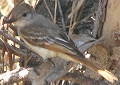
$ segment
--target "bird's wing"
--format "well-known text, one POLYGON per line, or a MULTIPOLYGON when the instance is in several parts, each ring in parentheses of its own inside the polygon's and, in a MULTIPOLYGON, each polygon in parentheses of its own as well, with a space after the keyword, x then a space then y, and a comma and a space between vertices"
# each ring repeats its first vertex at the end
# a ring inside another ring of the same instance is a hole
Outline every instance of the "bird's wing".
POLYGON ((28 43, 33 45, 36 46, 36 45, 44 48, 60 52, 65 53, 73 54, 76 55, 77 53, 76 49, 77 49, 74 44, 72 40, 63 32, 61 32, 63 31, 59 32, 49 29, 47 29, 43 27, 35 27, 35 30, 33 26, 30 27, 30 25, 28 29, 28 27, 24 27, 26 28, 22 30, 21 31, 23 37, 28 43))

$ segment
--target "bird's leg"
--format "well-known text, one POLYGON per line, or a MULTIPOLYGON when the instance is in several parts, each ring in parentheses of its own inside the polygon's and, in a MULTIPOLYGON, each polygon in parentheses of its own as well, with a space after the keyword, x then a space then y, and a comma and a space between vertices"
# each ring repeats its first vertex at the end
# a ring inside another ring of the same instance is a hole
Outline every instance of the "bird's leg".
POLYGON ((48 58, 44 60, 47 61, 48 61, 52 63, 55 68, 55 65, 53 61, 51 59, 53 58, 48 58))

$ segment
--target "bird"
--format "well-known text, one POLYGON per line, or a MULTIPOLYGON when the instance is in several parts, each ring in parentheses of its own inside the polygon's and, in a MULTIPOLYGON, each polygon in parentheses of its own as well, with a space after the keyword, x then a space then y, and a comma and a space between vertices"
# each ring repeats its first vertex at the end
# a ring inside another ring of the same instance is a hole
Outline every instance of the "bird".
POLYGON ((107 70, 91 62, 87 59, 84 56, 78 49, 75 45, 72 39, 62 30, 60 28, 57 24, 54 23, 49 19, 43 16, 44 15, 37 14, 33 7, 25 3, 23 4, 21 4, 13 8, 10 14, 10 15, 6 21, 5 19, 5 23, 13 23, 16 28, 17 26, 17 32, 19 36, 31 49, 34 52, 40 56, 45 60, 49 58, 59 57, 67 61, 71 61, 77 63, 81 63, 92 70, 104 77, 107 80, 112 83, 115 81, 119 80, 118 79, 116 76, 107 70))

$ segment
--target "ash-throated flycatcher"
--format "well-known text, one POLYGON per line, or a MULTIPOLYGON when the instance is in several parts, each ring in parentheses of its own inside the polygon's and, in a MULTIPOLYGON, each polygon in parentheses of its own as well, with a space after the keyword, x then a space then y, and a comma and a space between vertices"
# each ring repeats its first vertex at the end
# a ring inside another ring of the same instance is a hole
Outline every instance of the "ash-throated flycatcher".
POLYGON ((11 12, 10 16, 8 20, 6 20, 6 23, 13 23, 17 28, 17 30, 18 34, 23 41, 36 53, 45 59, 50 58, 56 57, 60 57, 68 61, 72 61, 77 63, 81 63, 88 67, 89 68, 103 76, 106 79, 111 82, 114 82, 114 80, 118 80, 118 78, 113 74, 105 69, 104 69, 93 63, 84 58, 84 56, 77 48, 73 42, 58 26, 48 19, 41 15, 36 13, 34 9, 30 6, 27 4, 22 4, 20 5, 15 7, 11 12))

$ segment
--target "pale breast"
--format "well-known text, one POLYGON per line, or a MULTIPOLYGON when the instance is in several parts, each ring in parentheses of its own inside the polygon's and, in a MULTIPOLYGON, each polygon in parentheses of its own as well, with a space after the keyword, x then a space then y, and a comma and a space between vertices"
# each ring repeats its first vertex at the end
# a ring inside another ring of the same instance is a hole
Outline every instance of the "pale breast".
POLYGON ((33 46, 27 43, 28 46, 36 53, 45 59, 50 58, 57 57, 58 53, 51 50, 50 50, 36 46, 33 46))

